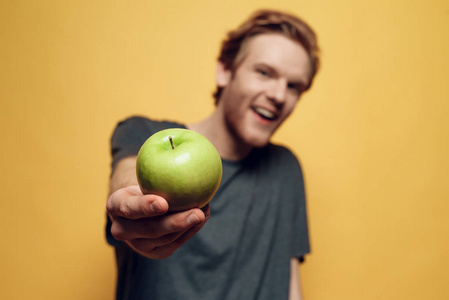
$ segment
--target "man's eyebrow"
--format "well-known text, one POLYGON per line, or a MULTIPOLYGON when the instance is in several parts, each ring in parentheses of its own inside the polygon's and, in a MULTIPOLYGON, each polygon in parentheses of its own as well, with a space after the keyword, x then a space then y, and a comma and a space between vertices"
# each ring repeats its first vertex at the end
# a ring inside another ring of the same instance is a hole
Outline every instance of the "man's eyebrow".
MULTIPOLYGON (((264 62, 258 62, 260 63, 255 63, 255 68, 262 68, 266 69, 270 72, 276 75, 279 75, 279 72, 274 68, 268 64, 264 62)), ((296 81, 289 81, 288 83, 293 85, 298 86, 302 89, 305 90, 309 83, 308 84, 308 80, 304 80, 300 79, 296 81)))
POLYGON ((305 90, 308 85, 306 82, 302 81, 291 81, 293 82, 289 82, 289 84, 296 86, 302 90, 305 90))
POLYGON ((307 89, 308 85, 309 85, 308 80, 298 79, 300 80, 293 80, 288 82, 287 84, 290 85, 294 86, 299 89, 299 90, 304 91, 307 89))
POLYGON ((278 74, 277 70, 269 65, 269 64, 261 62, 257 63, 255 65, 256 68, 264 68, 273 73, 278 74))

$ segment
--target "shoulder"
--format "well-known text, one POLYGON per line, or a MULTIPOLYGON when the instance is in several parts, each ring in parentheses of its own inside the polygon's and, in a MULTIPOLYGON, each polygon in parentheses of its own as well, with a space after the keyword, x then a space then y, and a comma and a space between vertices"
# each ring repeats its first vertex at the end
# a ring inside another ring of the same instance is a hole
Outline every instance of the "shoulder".
POLYGON ((138 125, 147 124, 153 122, 152 120, 146 117, 142 116, 130 116, 120 121, 119 120, 118 125, 125 124, 131 124, 138 125))
POLYGON ((177 122, 151 119, 147 117, 143 116, 130 116, 123 120, 119 121, 116 127, 115 131, 121 132, 122 131, 127 132, 127 134, 138 135, 147 135, 164 129, 171 128, 182 128, 186 126, 177 122))
POLYGON ((269 150, 267 151, 270 151, 284 157, 296 158, 296 157, 293 153, 288 147, 283 145, 270 143, 265 147, 269 150))
POLYGON ((115 128, 111 138, 111 142, 113 146, 118 146, 122 145, 125 146, 131 144, 135 144, 139 146, 150 136, 155 133, 163 129, 179 127, 181 128, 186 126, 179 123, 168 121, 157 121, 146 117, 140 116, 131 116, 118 122, 115 128))
POLYGON ((153 119, 143 116, 139 116, 135 115, 137 116, 131 116, 126 118, 126 119, 119 121, 117 126, 121 126, 125 125, 132 126, 138 128, 146 128, 150 127, 159 128, 164 129, 162 128, 179 127, 184 127, 185 125, 174 121, 158 120, 153 119))
POLYGON ((265 147, 261 149, 264 157, 274 161, 275 163, 285 165, 299 165, 299 161, 296 155, 287 147, 282 145, 274 144, 270 143, 265 147))
POLYGON ((132 116, 118 122, 114 130, 110 140, 111 152, 113 159, 112 167, 114 169, 118 161, 124 157, 137 155, 138 152, 143 143, 153 134, 164 129, 178 127, 185 127, 182 124, 168 121, 157 121, 141 116, 132 116))
POLYGON ((300 163, 296 155, 287 147, 282 145, 274 144, 271 143, 266 146, 262 148, 255 149, 251 156, 250 160, 256 168, 262 169, 266 172, 275 172, 272 174, 296 174, 294 175, 302 177, 302 173, 300 163))

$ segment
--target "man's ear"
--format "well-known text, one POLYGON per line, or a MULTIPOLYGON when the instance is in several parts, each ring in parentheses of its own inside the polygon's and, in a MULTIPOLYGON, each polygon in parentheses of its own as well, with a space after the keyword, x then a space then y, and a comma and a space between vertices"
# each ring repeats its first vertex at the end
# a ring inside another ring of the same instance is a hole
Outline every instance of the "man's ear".
POLYGON ((223 63, 219 61, 217 62, 216 71, 216 82, 217 86, 222 88, 226 86, 229 82, 231 78, 231 70, 226 69, 223 63))

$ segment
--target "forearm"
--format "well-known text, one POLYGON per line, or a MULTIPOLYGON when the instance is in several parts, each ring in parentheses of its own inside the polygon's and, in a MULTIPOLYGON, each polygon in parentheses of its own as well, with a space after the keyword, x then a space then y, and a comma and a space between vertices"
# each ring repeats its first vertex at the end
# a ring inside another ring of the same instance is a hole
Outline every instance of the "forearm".
POLYGON ((290 283, 289 300, 301 300, 303 299, 302 294, 300 283, 299 268, 299 263, 297 259, 296 258, 292 258, 291 260, 290 267, 291 268, 290 273, 290 283))
POLYGON ((138 183, 136 175, 136 156, 132 157, 128 157, 123 159, 119 161, 111 177, 109 187, 109 195, 110 195, 119 189, 129 186, 133 185, 137 185, 138 183))

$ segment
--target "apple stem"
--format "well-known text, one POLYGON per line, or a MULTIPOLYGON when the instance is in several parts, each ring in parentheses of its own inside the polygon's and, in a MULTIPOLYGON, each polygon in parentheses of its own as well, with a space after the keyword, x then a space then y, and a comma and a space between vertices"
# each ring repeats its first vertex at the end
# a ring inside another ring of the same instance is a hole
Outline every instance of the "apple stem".
POLYGON ((170 135, 168 138, 171 144, 172 149, 175 149, 173 143, 172 137, 170 135))

